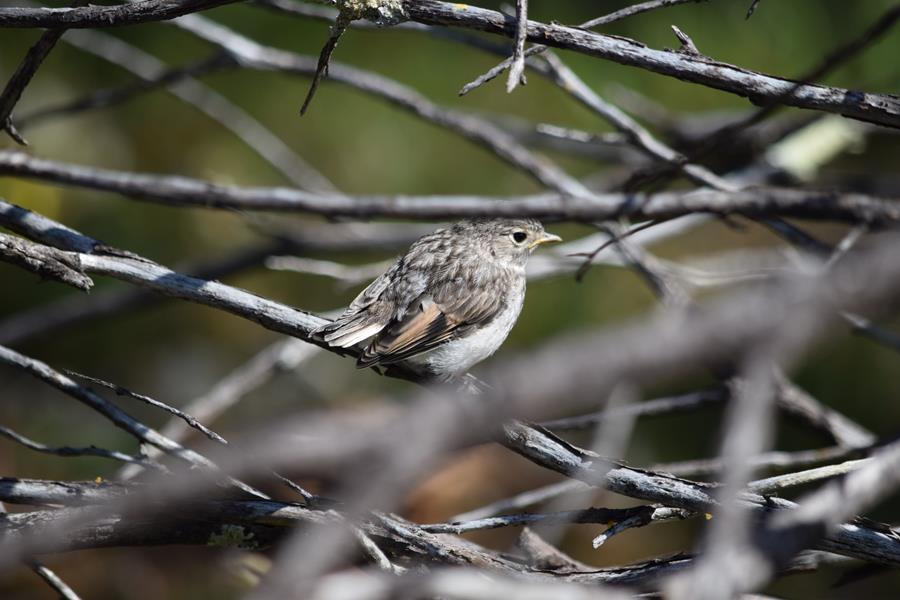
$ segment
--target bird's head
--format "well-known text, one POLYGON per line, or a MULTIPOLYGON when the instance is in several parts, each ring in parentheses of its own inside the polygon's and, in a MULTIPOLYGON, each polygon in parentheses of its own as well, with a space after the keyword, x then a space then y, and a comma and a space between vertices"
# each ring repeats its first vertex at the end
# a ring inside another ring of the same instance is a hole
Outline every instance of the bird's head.
POLYGON ((458 224, 460 228, 470 230, 465 232, 480 241, 493 258, 503 261, 524 265, 531 253, 539 246, 545 243, 562 241, 560 237, 546 231, 541 223, 534 219, 478 219, 480 220, 464 221, 458 224))

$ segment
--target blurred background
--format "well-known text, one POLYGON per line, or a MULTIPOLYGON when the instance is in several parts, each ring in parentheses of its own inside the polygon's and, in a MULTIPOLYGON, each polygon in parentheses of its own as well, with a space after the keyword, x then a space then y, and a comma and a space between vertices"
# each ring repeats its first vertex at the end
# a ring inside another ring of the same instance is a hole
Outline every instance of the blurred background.
MULTIPOLYGON (((344 192, 382 194, 526 194, 539 191, 533 181, 470 142, 373 97, 325 80, 306 117, 297 116, 310 80, 285 74, 229 70, 202 77, 203 82, 259 121, 344 192)), ((79 292, 0 263, 0 342, 57 367, 86 373, 182 407, 280 337, 247 321, 189 303, 165 301, 12 340, 2 337, 18 314, 72 300, 79 292)), ((77 164, 143 172, 179 174, 233 185, 292 185, 240 139, 190 105, 157 88, 111 108, 22 120, 30 154, 77 164)), ((802 76, 838 45, 866 29, 893 2, 824 0, 764 1, 751 19, 744 19, 750 0, 715 0, 650 12, 599 30, 640 40, 653 48, 678 47, 669 25, 686 31, 704 53, 721 61, 784 77, 802 76)), ((111 244, 178 268, 213 262, 264 242, 271 227, 302 231, 323 221, 314 217, 259 216, 223 211, 167 208, 107 194, 2 177, 0 196, 111 244)), ((544 123, 602 134, 607 125, 535 74, 510 96, 504 92, 505 76, 460 99, 458 88, 497 63, 496 57, 466 45, 415 32, 352 30, 344 36, 332 59, 396 79, 443 107, 476 112, 510 126, 544 123)), ((229 574, 230 554, 211 548, 97 549, 47 558, 46 563, 86 598, 215 598, 240 596, 245 589, 229 574)), ((900 355, 847 331, 811 350, 790 370, 795 381, 812 394, 882 436, 897 434, 900 421, 900 355)), ((656 300, 639 278, 625 269, 598 265, 580 283, 568 276, 531 283, 523 315, 498 357, 526 351, 550 337, 635 318, 655 308, 656 300)), ((289 413, 399 402, 410 392, 408 385, 354 370, 351 362, 321 352, 297 369, 279 373, 210 425, 226 437, 289 413)), ((634 111, 669 140, 663 121, 710 123, 744 114, 752 106, 743 98, 583 56, 562 52, 561 57, 596 91, 634 111)), ((410 494, 403 514, 417 521, 433 522, 556 479, 499 447, 485 446, 466 451, 410 494)), ((0 423, 47 444, 135 449, 133 440, 84 407, 16 371, 0 367, 0 423)), ((21 116, 136 79, 127 71, 62 40, 26 91, 14 115, 21 116)), ((900 135, 866 128, 863 134, 813 171, 807 184, 900 196, 900 135)), ((717 451, 721 409, 712 406, 699 412, 638 421, 624 458, 638 466, 710 456, 717 451)), ((684 522, 632 530, 594 551, 589 541, 602 528, 583 524, 565 528, 563 548, 578 559, 596 565, 615 565, 688 549, 702 523, 684 522)), ((325 311, 344 306, 362 286, 346 286, 325 277, 271 270, 257 263, 223 278, 228 283, 306 310, 325 311)), ((233 5, 204 14, 261 43, 315 57, 328 36, 327 23, 285 15, 257 5, 233 5)), ((872 92, 897 93, 900 88, 900 30, 894 30, 822 82, 872 92)), ((0 473, 10 476, 66 480, 113 476, 119 466, 100 459, 46 457, 0 438, 0 473)), ((713 221, 652 248, 659 257, 680 261, 733 248, 759 247, 781 243, 757 225, 735 228, 713 221)), ((895 597, 900 577, 889 572, 849 583, 834 569, 782 579, 768 591, 792 598, 895 597)), ((102 31, 174 67, 208 58, 215 49, 170 24, 160 23, 102 31)), ((535 1, 529 11, 533 20, 578 23, 631 2, 535 1)), ((573 174, 602 182, 615 178, 624 168, 601 157, 540 148, 573 174)), ((0 29, 0 80, 8 79, 39 31, 0 29)), ((50 598, 51 591, 25 568, 0 582, 0 598, 50 598)), ((801 426, 780 420, 777 447, 786 450, 822 447, 829 441, 801 426)), ((401 249, 315 256, 348 264, 366 264, 396 255, 401 249)), ((630 502, 607 494, 574 497, 564 506, 627 506, 630 502)), ((691 390, 711 382, 698 379, 642 390, 645 397, 691 390)), ((123 398, 116 402, 154 426, 165 422, 162 414, 123 398)), ((516 529, 472 536, 493 548, 513 543, 516 529)), ((828 241, 839 240, 846 228, 812 223, 807 229, 828 241)), ((869 516, 896 523, 900 501, 896 496, 869 516)), ((559 224, 548 227, 570 240, 593 232, 586 226, 559 224)), ((128 286, 98 277, 88 300, 128 286)), ((783 110, 775 118, 803 119, 820 115, 783 110)), ((900 319, 882 325, 900 331, 900 319)), ((14 147, 2 136, 0 147, 14 147)))

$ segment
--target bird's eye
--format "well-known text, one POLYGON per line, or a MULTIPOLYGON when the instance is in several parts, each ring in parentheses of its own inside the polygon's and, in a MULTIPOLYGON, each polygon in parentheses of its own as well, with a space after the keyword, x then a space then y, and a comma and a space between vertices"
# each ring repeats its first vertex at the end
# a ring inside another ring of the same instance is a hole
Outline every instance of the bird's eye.
POLYGON ((521 244, 525 242, 527 238, 527 234, 522 231, 515 231, 512 235, 513 241, 517 244, 521 244))

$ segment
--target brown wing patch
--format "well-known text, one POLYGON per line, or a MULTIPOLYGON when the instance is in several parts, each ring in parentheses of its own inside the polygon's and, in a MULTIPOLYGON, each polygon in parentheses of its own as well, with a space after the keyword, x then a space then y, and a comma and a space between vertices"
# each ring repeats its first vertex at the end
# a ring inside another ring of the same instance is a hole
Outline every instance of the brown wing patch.
POLYGON ((381 363, 397 362, 431 348, 450 339, 458 324, 440 309, 442 308, 428 296, 422 296, 413 303, 403 318, 390 324, 380 333, 359 358, 357 366, 361 368, 381 363))
POLYGON ((371 283, 361 292, 357 296, 343 313, 334 321, 315 330, 313 334, 319 336, 332 347, 351 347, 375 335, 387 324, 390 319, 391 308, 382 300, 383 293, 390 285, 392 280, 399 268, 399 260, 385 273, 371 283))
POLYGON ((431 296, 423 295, 416 300, 402 319, 393 322, 383 329, 358 359, 357 366, 362 368, 380 364, 388 364, 401 361, 426 351, 442 344, 465 332, 469 327, 487 324, 497 313, 503 304, 498 295, 492 296, 490 301, 483 296, 476 302, 472 295, 450 302, 441 303, 433 300, 431 296))

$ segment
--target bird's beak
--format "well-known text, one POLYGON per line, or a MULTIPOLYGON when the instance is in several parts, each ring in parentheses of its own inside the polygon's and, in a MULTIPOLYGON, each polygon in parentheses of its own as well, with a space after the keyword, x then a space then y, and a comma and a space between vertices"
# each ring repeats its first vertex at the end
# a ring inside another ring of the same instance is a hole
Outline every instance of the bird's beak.
POLYGON ((554 242, 561 242, 562 238, 557 235, 545 232, 542 237, 534 241, 529 247, 530 250, 542 244, 554 242))

